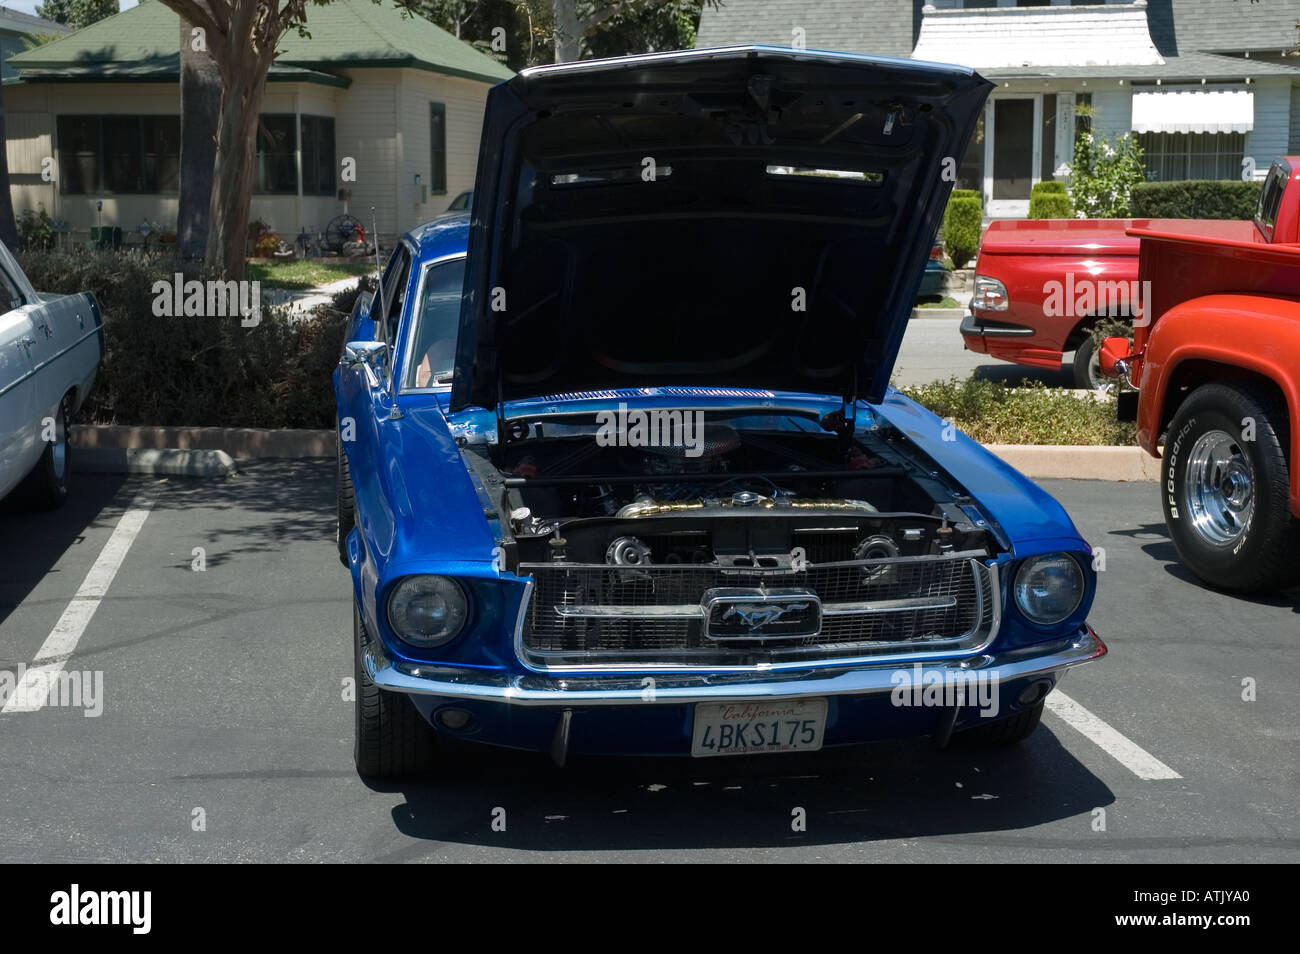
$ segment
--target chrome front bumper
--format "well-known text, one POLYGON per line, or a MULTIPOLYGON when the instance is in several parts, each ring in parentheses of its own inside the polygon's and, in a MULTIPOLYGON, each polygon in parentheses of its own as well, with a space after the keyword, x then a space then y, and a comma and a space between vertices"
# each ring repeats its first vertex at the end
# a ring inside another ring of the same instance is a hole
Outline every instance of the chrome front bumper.
POLYGON ((917 663, 896 660, 879 666, 705 674, 569 675, 524 675, 394 662, 373 642, 362 657, 369 677, 384 690, 456 699, 494 702, 523 707, 560 708, 655 704, 679 705, 703 702, 754 701, 786 697, 889 694, 898 684, 895 673, 920 665, 922 673, 986 672, 999 683, 1047 675, 1102 657, 1108 650, 1088 625, 1075 635, 1059 642, 958 659, 917 663))

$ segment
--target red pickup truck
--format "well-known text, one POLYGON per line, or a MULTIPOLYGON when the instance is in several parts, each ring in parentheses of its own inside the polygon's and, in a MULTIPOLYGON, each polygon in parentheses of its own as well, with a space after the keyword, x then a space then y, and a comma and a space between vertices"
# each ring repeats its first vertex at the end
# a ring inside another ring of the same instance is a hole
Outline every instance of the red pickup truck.
MULTIPOLYGON (((972 306, 960 329, 968 349, 1022 365, 1058 370, 1067 352, 1073 352, 1073 375, 1076 388, 1094 388, 1105 384, 1090 330, 1103 315, 1141 321, 1142 287, 1138 282, 1139 230, 1213 234, 1225 224, 1216 220, 1103 219, 1055 220, 1003 220, 992 222, 985 232, 976 264, 972 306)), ((1294 216, 1278 220, 1278 242, 1295 241, 1297 222, 1294 216)), ((1242 232, 1253 230, 1252 222, 1233 223, 1242 232)), ((1300 159, 1290 158, 1290 166, 1300 166, 1300 159)))
POLYGON ((1174 220, 1133 224, 1127 234, 1140 244, 1138 279, 1142 284, 1146 321, 1135 322, 1134 340, 1107 337, 1099 351, 1102 372, 1125 375, 1137 388, 1136 415, 1139 445, 1154 456, 1162 456, 1161 493, 1168 531, 1182 561, 1199 577, 1217 587, 1240 591, 1274 590, 1300 582, 1300 156, 1275 161, 1265 180, 1253 222, 1193 222, 1174 220))

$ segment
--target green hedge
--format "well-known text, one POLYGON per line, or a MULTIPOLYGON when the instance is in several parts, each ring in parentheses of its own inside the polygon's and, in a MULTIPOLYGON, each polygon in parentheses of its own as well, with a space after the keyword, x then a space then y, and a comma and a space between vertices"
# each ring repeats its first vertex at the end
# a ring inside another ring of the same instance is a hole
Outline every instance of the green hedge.
POLYGON ((1073 209, 1064 183, 1052 179, 1035 184, 1031 190, 1028 219, 1056 219, 1073 217, 1073 209))
POLYGON ((980 242, 983 209, 979 194, 971 190, 954 190, 946 208, 941 230, 941 236, 945 250, 952 260, 954 268, 964 268, 975 256, 980 242))
POLYGON ((1184 180, 1182 181, 1148 182, 1137 184, 1131 192, 1131 216, 1139 218, 1252 219, 1262 183, 1233 180, 1184 180))
MULTIPOLYGON (((331 376, 340 354, 344 325, 357 293, 355 289, 336 295, 330 305, 293 315, 286 307, 263 307, 260 324, 245 329, 237 317, 156 317, 153 310, 155 281, 173 281, 178 268, 170 256, 105 251, 68 253, 25 252, 19 255, 19 262, 37 290, 54 293, 94 291, 104 312, 105 350, 96 386, 79 417, 86 422, 121 424, 313 428, 333 428, 335 415, 331 376)), ((361 278, 362 287, 374 288, 373 277, 361 278)), ((188 268, 185 279, 204 277, 188 268)))

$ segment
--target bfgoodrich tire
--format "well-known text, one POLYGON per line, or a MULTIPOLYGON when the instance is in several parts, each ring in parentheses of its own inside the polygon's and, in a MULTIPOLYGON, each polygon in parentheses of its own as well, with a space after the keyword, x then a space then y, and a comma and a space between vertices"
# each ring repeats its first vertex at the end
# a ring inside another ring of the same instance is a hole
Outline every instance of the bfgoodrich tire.
POLYGON ((1161 494, 1168 530, 1181 560, 1197 577, 1218 588, 1244 593, 1280 589, 1300 579, 1300 528, 1289 510, 1289 423, 1284 402, 1268 389, 1246 382, 1206 384, 1192 392, 1178 410, 1168 432, 1162 463, 1161 494))
POLYGON ((47 441, 43 453, 36 465, 19 486, 19 497, 37 509, 53 510, 63 505, 68 498, 71 467, 71 452, 68 439, 67 422, 69 415, 70 396, 65 396, 60 402, 54 421, 54 439, 47 441))
POLYGON ((337 531, 336 536, 338 553, 341 563, 346 567, 350 566, 346 539, 355 525, 355 496, 347 457, 341 446, 340 440, 337 454, 338 458, 337 469, 337 531))
POLYGON ((364 650, 371 640, 354 602, 354 668, 356 683, 354 761, 359 775, 379 779, 392 779, 428 773, 434 764, 436 749, 436 734, 406 695, 382 690, 369 678, 362 660, 364 650))

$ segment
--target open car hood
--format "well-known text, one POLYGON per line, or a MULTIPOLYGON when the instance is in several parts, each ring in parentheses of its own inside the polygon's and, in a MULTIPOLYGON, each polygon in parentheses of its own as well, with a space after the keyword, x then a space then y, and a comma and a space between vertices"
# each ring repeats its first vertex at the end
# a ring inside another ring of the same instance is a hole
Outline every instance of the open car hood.
POLYGON ((468 262, 450 410, 580 390, 671 385, 762 388, 881 400, 955 174, 991 84, 967 68, 906 60, 766 47, 737 47, 580 62, 530 69, 489 91, 475 192, 468 262))

